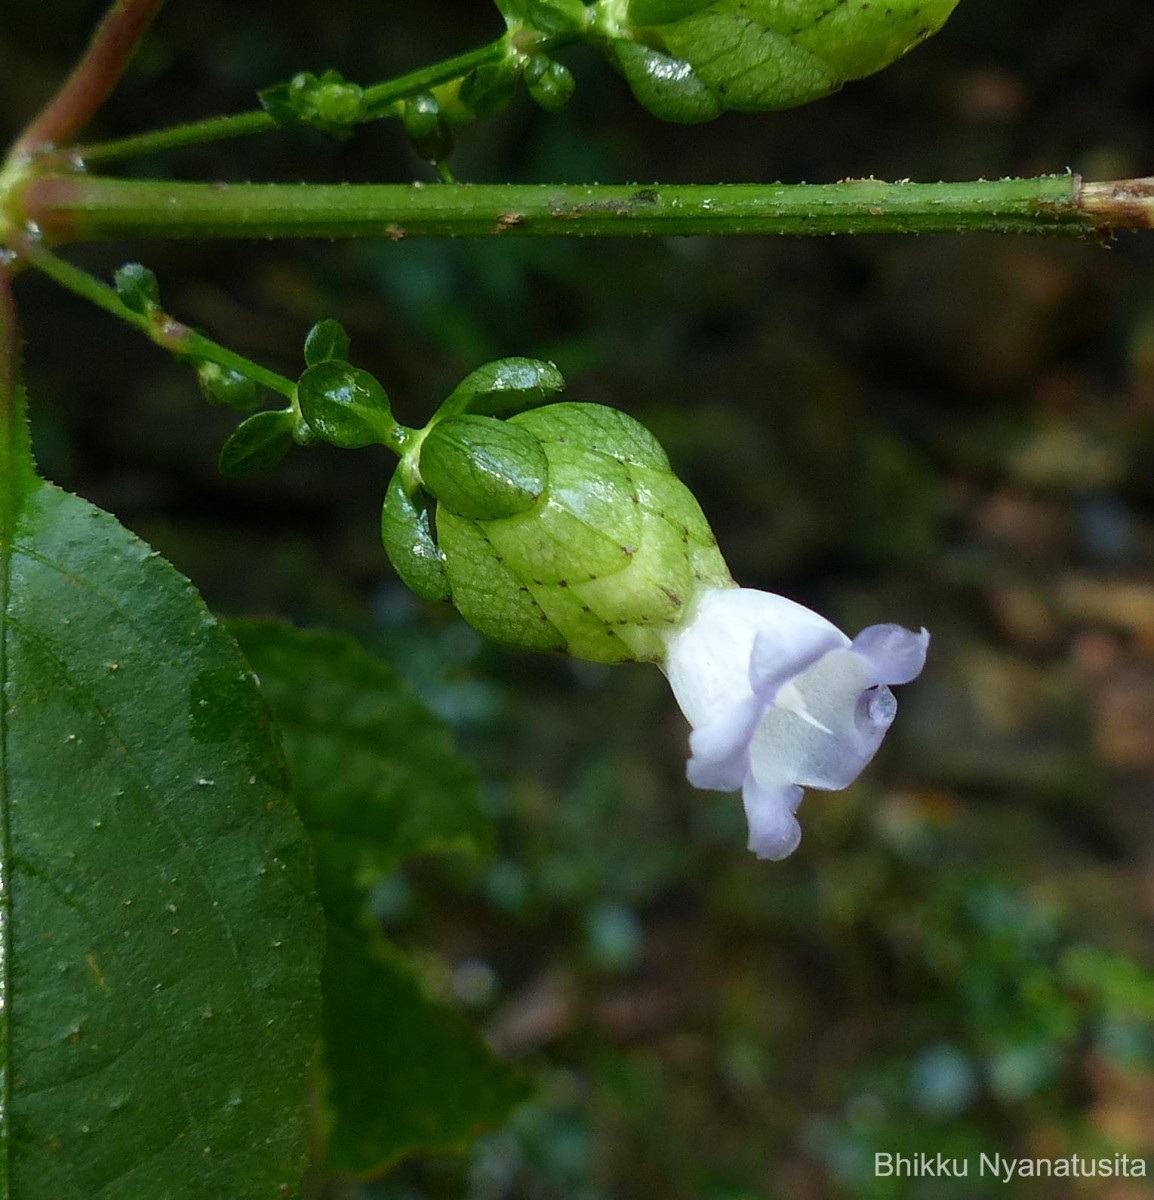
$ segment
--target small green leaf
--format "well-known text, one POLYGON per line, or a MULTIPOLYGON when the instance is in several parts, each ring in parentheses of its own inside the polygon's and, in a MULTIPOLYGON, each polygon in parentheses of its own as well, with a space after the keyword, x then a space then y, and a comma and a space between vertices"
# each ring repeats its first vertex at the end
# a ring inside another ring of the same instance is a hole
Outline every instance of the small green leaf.
POLYGON ((525 67, 524 78, 530 97, 546 112, 559 112, 568 103, 575 91, 576 84, 572 74, 563 64, 542 56, 534 56, 525 67))
POLYGON ((330 926, 323 974, 328 1167, 361 1175, 376 1173, 401 1156, 423 1149, 450 1151, 504 1118, 524 1090, 515 1076, 494 1060, 464 1018, 425 997, 403 955, 382 940, 363 906, 367 890, 412 855, 449 851, 476 853, 488 849, 492 829, 480 806, 476 776, 455 753, 449 732, 387 664, 370 656, 349 638, 298 631, 269 622, 242 621, 231 627, 260 678, 281 727, 302 815, 314 838, 319 885, 330 926))
POLYGON ((590 21, 590 9, 580 0, 498 0, 498 7, 509 25, 520 24, 547 36, 568 35, 581 32, 590 21))
POLYGON ((531 434, 492 417, 466 415, 445 419, 434 425, 420 446, 419 471, 423 486, 449 511, 468 518, 487 519, 510 516, 530 508, 540 497, 548 482, 548 464, 540 445, 531 434))
POLYGON ((0 760, 4 910, 0 963, 5 1001, 0 1015, 5 1107, 0 1133, 5 1195, 27 1200, 136 1200, 140 1198, 260 1200, 296 1193, 307 1151, 307 1083, 319 1021, 320 924, 302 829, 287 800, 284 764, 251 672, 186 580, 105 513, 43 484, 18 499, 0 499, 0 693, 4 704, 0 760))
POLYGON ((223 445, 218 462, 218 469, 225 476, 241 476, 268 470, 278 464, 292 446, 295 423, 294 415, 290 409, 261 411, 243 421, 223 445))
POLYGON ((197 369, 198 382, 203 396, 211 404, 230 407, 239 411, 250 411, 259 405, 261 398, 261 387, 248 376, 234 369, 222 366, 214 362, 205 361, 198 364, 197 369))
POLYGON ((382 543, 390 562, 403 582, 417 595, 429 601, 447 601, 450 597, 450 590, 444 567, 444 558, 432 533, 429 510, 426 504, 405 485, 403 468, 398 467, 390 481, 382 511, 382 543))
POLYGON ((304 358, 307 366, 312 366, 332 360, 347 361, 350 345, 350 337, 338 321, 330 318, 321 321, 314 325, 306 337, 304 348, 304 358))
POLYGON ((305 421, 320 438, 342 448, 357 448, 373 444, 387 444, 395 427, 385 390, 372 375, 347 363, 333 360, 320 362, 306 369, 298 384, 298 399, 305 421))
POLYGON ((258 91, 258 101, 265 112, 281 127, 290 127, 301 123, 293 101, 289 83, 284 81, 258 91))
POLYGON ((146 315, 160 308, 160 297, 158 281, 154 273, 140 263, 132 262, 124 265, 117 269, 113 278, 114 287, 121 301, 133 312, 146 315))
POLYGON ((482 66, 469 73, 462 82, 458 94, 459 102, 476 118, 494 115, 506 108, 515 95, 520 73, 520 64, 517 58, 508 57, 497 62, 482 66))
POLYGON ((565 387, 565 380, 556 366, 550 362, 520 357, 509 357, 487 363, 471 372, 457 386, 437 411, 437 419, 468 413, 487 416, 502 417, 547 403, 565 387))

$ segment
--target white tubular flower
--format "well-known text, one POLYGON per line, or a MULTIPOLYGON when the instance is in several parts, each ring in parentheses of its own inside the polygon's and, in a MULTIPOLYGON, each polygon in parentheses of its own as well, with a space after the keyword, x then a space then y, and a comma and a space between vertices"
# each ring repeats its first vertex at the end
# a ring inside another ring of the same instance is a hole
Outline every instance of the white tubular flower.
POLYGON ((741 789, 750 832, 749 847, 760 859, 780 860, 796 850, 802 834, 796 815, 805 787, 836 791, 849 785, 872 759, 896 714, 896 701, 888 686, 912 681, 923 669, 929 640, 928 631, 912 632, 894 624, 869 626, 852 640, 821 616, 783 597, 750 589, 716 588, 703 592, 688 623, 669 640, 664 667, 676 699, 692 728, 687 776, 695 787, 723 791, 741 789))

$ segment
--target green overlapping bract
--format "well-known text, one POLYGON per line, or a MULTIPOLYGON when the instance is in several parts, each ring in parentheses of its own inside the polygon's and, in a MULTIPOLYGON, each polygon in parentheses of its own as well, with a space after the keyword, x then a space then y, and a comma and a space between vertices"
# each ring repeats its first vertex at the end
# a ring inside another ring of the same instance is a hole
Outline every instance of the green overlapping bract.
POLYGON ((602 50, 625 76, 639 101, 657 117, 686 124, 708 120, 727 110, 765 111, 793 107, 826 96, 850 81, 879 71, 939 29, 956 6, 958 0, 889 0, 884 5, 865 0, 602 0, 595 8, 594 31, 602 50))
POLYGON ((663 449, 643 426, 617 410, 594 404, 552 403, 501 420, 460 411, 468 402, 459 388, 447 404, 458 414, 433 423, 420 444, 407 453, 390 485, 382 519, 382 541, 400 577, 417 593, 428 599, 450 599, 470 625, 495 640, 529 649, 561 651, 591 661, 661 660, 669 633, 681 623, 699 587, 726 585, 731 579, 696 500, 673 473, 663 449))

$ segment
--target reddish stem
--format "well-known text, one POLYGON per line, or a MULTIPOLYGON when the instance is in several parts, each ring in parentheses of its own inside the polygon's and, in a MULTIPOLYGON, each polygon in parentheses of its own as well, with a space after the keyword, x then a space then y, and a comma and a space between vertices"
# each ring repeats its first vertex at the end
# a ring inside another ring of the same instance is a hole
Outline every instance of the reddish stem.
POLYGON ((86 52, 52 100, 25 130, 14 146, 15 155, 31 156, 73 140, 111 93, 132 56, 138 43, 166 0, 117 0, 96 30, 86 52))

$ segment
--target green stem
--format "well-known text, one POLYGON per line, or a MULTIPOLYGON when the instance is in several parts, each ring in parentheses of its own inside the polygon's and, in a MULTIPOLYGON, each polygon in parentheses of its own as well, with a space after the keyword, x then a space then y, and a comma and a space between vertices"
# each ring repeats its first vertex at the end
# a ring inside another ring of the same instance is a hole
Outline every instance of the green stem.
MULTIPOLYGON (((183 124, 128 137, 74 148, 71 155, 87 164, 101 163, 278 129, 276 121, 261 109, 248 112, 183 124)), ((465 75, 482 65, 501 60, 507 53, 506 39, 502 37, 484 46, 393 79, 364 88, 367 121, 390 115, 389 109, 394 103, 465 75)))
POLYGON ((210 361, 239 372, 295 403, 296 386, 294 381, 278 374, 217 343, 162 312, 140 313, 126 306, 114 288, 35 243, 25 243, 19 247, 20 258, 66 288, 134 326, 158 345, 181 357, 210 361))
POLYGON ((1154 225, 1154 190, 1148 181, 1086 185, 1075 175, 954 183, 888 183, 870 180, 832 184, 632 185, 352 185, 210 184, 127 181, 64 175, 33 178, 15 199, 25 220, 33 222, 50 242, 105 240, 131 236, 170 238, 335 237, 378 236, 397 240, 414 235, 455 236, 627 236, 973 232, 1089 236, 1154 225))

